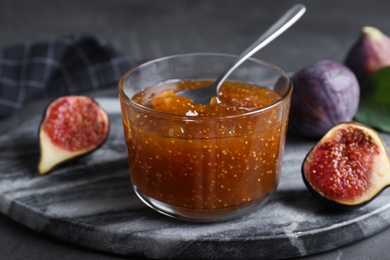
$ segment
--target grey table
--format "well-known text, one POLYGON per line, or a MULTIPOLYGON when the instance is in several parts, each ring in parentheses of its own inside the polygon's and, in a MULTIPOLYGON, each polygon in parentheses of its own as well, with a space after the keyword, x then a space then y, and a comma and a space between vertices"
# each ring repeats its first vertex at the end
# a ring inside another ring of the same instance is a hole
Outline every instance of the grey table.
MULTIPOLYGON (((39 40, 51 37, 79 32, 96 33, 106 38, 116 46, 140 61, 178 53, 197 52, 217 52, 237 54, 256 38, 280 15, 297 1, 268 0, 264 1, 248 0, 157 1, 145 0, 70 0, 66 1, 50 0, 1 0, 0 5, 0 47, 29 40, 39 40)), ((320 59, 327 59, 343 62, 347 52, 358 36, 362 26, 371 25, 379 28, 384 32, 390 35, 389 0, 341 0, 301 0, 308 8, 306 15, 292 28, 255 56, 277 64, 286 71, 292 72, 320 59)), ((82 248, 67 244, 31 230, 11 220, 4 215, 0 215, 0 259, 127 259, 125 257, 82 248)), ((390 230, 386 230, 369 238, 339 249, 313 256, 304 257, 308 259, 388 259, 390 239, 390 230)), ((12 123, 0 122, 0 131, 9 128, 12 123)))

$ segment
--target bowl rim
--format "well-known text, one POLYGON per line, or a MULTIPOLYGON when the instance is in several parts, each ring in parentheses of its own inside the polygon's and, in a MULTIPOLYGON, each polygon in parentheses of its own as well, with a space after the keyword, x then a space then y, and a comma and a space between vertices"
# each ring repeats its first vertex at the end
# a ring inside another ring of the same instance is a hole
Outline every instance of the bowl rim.
POLYGON ((239 114, 232 115, 214 116, 202 116, 178 115, 160 111, 147 107, 132 100, 125 92, 123 88, 124 82, 128 76, 141 68, 160 61, 182 57, 199 56, 216 56, 233 58, 237 58, 238 56, 230 54, 209 52, 201 52, 197 53, 188 53, 165 56, 147 61, 140 64, 128 70, 120 79, 118 83, 118 89, 121 100, 125 102, 129 106, 134 107, 147 113, 158 114, 166 117, 170 117, 180 119, 192 120, 209 119, 213 118, 216 119, 222 119, 241 117, 250 115, 255 114, 269 110, 278 105, 285 102, 288 97, 291 96, 293 88, 293 84, 290 76, 283 70, 279 67, 270 62, 252 57, 247 60, 249 60, 272 69, 276 71, 288 81, 288 86, 285 92, 280 98, 266 106, 246 112, 239 114))

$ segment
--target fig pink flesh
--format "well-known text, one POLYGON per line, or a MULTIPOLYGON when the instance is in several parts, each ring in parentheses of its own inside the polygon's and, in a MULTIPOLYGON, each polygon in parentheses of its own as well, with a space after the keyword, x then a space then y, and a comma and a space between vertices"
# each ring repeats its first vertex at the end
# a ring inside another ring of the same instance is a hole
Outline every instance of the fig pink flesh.
POLYGON ((332 133, 332 137, 320 142, 311 152, 306 160, 306 164, 305 171, 307 179, 317 191, 327 198, 337 201, 353 201, 362 196, 371 184, 371 174, 374 156, 379 155, 380 149, 371 136, 360 129, 351 126, 335 130, 337 131, 332 133))
POLYGON ((108 126, 108 123, 101 111, 100 107, 94 102, 91 99, 83 97, 72 97, 63 98, 56 100, 48 109, 48 113, 44 122, 43 129, 54 143, 64 149, 71 151, 86 149, 101 143, 106 138, 108 126))

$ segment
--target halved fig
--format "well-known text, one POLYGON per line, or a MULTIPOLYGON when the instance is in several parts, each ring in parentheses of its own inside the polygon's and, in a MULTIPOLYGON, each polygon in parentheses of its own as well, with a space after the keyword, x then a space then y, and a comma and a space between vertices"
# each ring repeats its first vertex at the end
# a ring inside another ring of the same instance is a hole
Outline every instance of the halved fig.
POLYGON ((385 188, 390 185, 390 161, 387 149, 382 139, 375 130, 359 123, 351 122, 346 122, 337 125, 330 129, 308 154, 303 162, 302 169, 303 180, 310 191, 334 205, 340 206, 343 208, 350 208, 364 205, 369 202, 385 188))
POLYGON ((44 174, 50 171, 60 164, 87 154, 97 149, 107 139, 109 128, 109 118, 107 114, 92 98, 84 96, 66 96, 54 100, 47 108, 42 122, 40 126, 39 137, 41 151, 41 155, 38 169, 39 173, 44 174))

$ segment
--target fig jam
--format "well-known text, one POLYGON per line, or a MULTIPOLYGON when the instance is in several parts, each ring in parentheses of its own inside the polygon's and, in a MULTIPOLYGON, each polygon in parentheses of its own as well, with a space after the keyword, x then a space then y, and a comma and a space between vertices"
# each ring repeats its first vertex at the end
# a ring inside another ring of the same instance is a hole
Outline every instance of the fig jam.
POLYGON ((137 93, 131 99, 140 106, 128 106, 122 96, 121 101, 132 183, 136 191, 151 199, 176 208, 195 210, 199 210, 200 214, 212 214, 210 210, 232 211, 262 202, 277 187, 287 122, 289 102, 274 103, 281 99, 279 94, 267 88, 234 81, 227 81, 221 86, 218 98, 214 97, 209 105, 196 104, 191 100, 174 93, 180 90, 208 86, 212 81, 188 81, 166 82, 137 93))

